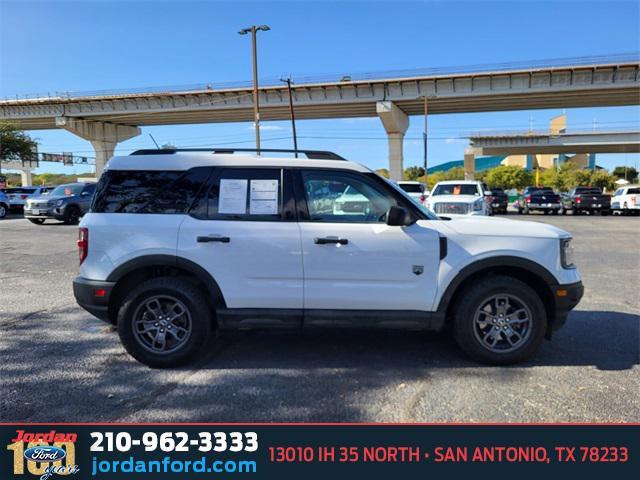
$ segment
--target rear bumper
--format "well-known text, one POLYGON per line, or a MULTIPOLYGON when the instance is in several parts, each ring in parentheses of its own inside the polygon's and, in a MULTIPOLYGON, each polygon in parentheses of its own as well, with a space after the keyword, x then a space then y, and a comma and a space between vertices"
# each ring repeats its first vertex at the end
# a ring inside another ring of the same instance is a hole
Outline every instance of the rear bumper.
POLYGON ((106 322, 113 323, 109 317, 108 309, 110 296, 116 282, 110 282, 91 280, 80 277, 76 277, 73 281, 73 289, 76 302, 83 308, 96 317, 106 322))
POLYGON ((553 331, 557 330, 563 326, 566 322, 568 314, 580 301, 584 293, 584 288, 581 281, 572 284, 556 285, 551 287, 555 298, 555 310, 554 318, 550 319, 550 326, 553 331))
POLYGON ((561 205, 558 203, 530 203, 528 204, 527 204, 529 209, 542 209, 540 210, 549 209, 560 209, 561 205))

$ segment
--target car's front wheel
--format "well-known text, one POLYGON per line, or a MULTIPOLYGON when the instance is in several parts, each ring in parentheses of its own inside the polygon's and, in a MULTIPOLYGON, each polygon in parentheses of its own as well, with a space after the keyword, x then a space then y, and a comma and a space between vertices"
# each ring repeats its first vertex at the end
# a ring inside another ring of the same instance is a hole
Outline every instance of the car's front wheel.
POLYGON ((544 306, 536 291, 518 279, 506 276, 491 276, 468 288, 461 296, 454 313, 454 330, 457 343, 470 357, 480 362, 497 365, 513 364, 529 358, 538 348, 543 339, 546 329, 547 320, 544 306))
POLYGON ((77 206, 72 205, 67 207, 65 212, 64 223, 70 225, 74 225, 80 222, 81 212, 77 206))
POLYGON ((7 214, 8 208, 5 204, 0 203, 0 218, 4 218, 7 214))
POLYGON ((139 361, 151 367, 162 368, 178 366, 187 362, 194 358, 206 343, 212 328, 211 314, 203 294, 197 287, 187 280, 171 277, 160 277, 143 282, 130 292, 119 309, 118 318, 118 333, 126 351, 139 361))

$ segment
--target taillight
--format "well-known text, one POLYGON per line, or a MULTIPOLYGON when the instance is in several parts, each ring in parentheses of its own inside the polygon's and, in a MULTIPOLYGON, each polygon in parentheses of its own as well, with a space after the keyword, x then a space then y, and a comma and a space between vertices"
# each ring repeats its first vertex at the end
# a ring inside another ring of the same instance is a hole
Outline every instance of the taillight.
POLYGON ((525 198, 526 201, 529 202, 531 201, 531 196, 529 195, 528 194, 525 198))
POLYGON ((425 195, 421 195, 419 199, 420 203, 424 203, 426 199, 426 196, 425 195))
POLYGON ((79 258, 79 262, 81 265, 86 258, 88 254, 89 238, 88 228, 79 228, 77 244, 78 248, 79 258))
POLYGON ((581 197, 576 197, 575 200, 576 203, 580 204, 581 202, 581 197))

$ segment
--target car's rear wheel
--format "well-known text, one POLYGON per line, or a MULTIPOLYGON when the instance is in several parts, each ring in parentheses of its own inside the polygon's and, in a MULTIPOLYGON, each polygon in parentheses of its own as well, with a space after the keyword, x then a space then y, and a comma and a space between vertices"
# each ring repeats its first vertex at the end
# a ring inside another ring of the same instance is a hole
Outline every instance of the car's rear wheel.
POLYGON ((544 337, 547 321, 544 306, 536 291, 521 281, 507 276, 491 276, 467 289, 461 297, 454 314, 454 330, 457 343, 470 357, 480 362, 497 365, 513 364, 529 358, 538 348, 544 337))
POLYGON ((34 224, 38 225, 42 225, 45 221, 45 219, 39 218, 28 218, 29 221, 34 224))
POLYGON ((76 205, 67 207, 64 219, 64 223, 69 225, 73 225, 79 223, 81 214, 80 210, 76 205))
POLYGON ((126 351, 139 361, 151 367, 162 368, 178 366, 187 362, 194 358, 206 343, 211 331, 212 325, 210 310, 203 294, 199 289, 187 280, 173 277, 161 277, 146 281, 136 287, 123 301, 118 314, 118 333, 126 351))
POLYGON ((4 218, 7 214, 8 209, 6 205, 0 203, 0 218, 4 218))

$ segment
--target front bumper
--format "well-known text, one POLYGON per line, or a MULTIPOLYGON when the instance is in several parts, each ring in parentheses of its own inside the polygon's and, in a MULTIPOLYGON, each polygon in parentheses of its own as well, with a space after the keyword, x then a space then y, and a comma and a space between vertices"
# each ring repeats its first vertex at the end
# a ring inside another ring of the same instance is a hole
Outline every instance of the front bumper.
POLYGON ((108 308, 110 296, 116 282, 110 282, 91 280, 80 277, 76 277, 73 281, 73 289, 76 302, 83 308, 96 317, 106 322, 113 323, 109 316, 108 308))
POLYGON ((46 209, 42 208, 29 208, 28 206, 24 206, 23 213, 25 218, 36 218, 49 219, 64 220, 64 212, 63 207, 47 207, 46 209))
POLYGON ((554 295, 555 303, 555 310, 553 318, 550 319, 551 330, 555 331, 562 327, 566 322, 568 314, 580 301, 584 293, 584 287, 581 281, 572 284, 556 285, 551 288, 554 295))

